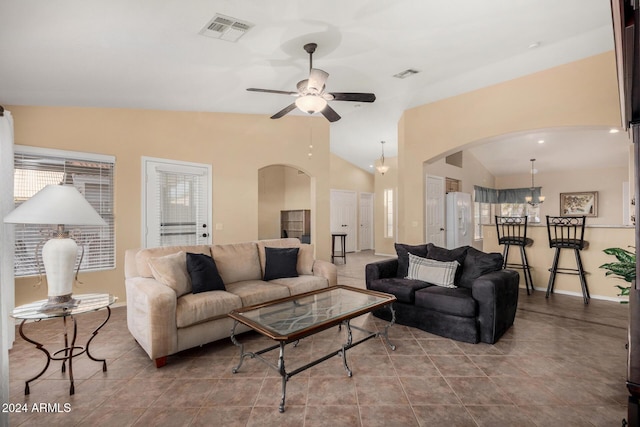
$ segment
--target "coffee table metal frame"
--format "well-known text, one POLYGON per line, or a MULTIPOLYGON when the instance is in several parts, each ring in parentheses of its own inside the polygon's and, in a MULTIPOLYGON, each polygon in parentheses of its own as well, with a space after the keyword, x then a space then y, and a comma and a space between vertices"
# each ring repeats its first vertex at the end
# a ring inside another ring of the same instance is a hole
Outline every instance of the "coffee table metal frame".
POLYGON ((32 378, 25 381, 25 395, 30 395, 29 383, 37 379, 45 373, 49 366, 51 361, 62 361, 61 370, 64 374, 68 361, 70 387, 69 394, 74 396, 75 392, 72 362, 73 358, 85 353, 91 360, 102 363, 103 372, 107 371, 106 359, 95 358, 90 352, 89 348, 90 344, 100 330, 109 320, 111 313, 110 306, 117 301, 117 297, 109 294, 79 294, 72 297, 79 302, 75 307, 43 312, 42 308, 47 300, 38 301, 16 307, 10 315, 14 318, 22 320, 19 327, 19 334, 26 341, 34 345, 47 356, 46 364, 40 372, 32 378), (25 324, 29 319, 38 322, 46 319, 61 318, 63 322, 64 347, 52 353, 43 346, 45 345, 26 336, 24 329, 25 324), (77 323, 75 315, 99 310, 106 309, 107 313, 105 320, 93 331, 84 346, 76 345, 77 329, 77 323), (74 322, 70 344, 68 336, 67 316, 74 322))
POLYGON ((337 355, 341 355, 343 364, 348 376, 352 377, 352 372, 348 365, 346 355, 347 350, 373 338, 382 337, 392 351, 397 347, 391 343, 388 336, 388 330, 395 322, 395 311, 392 304, 397 298, 392 295, 374 291, 359 289, 341 285, 305 293, 232 311, 229 316, 234 319, 234 325, 231 331, 231 341, 239 347, 240 357, 239 364, 231 369, 234 374, 238 372, 242 365, 245 358, 256 358, 279 373, 282 379, 282 393, 279 408, 280 413, 285 411, 286 388, 287 381, 293 376, 337 355), (318 322, 292 330, 291 333, 284 334, 247 316, 251 312, 258 310, 278 308, 281 315, 305 306, 298 301, 308 297, 321 295, 336 290, 341 290, 363 294, 378 299, 375 302, 354 308, 350 311, 325 318, 318 322), (301 339, 335 326, 341 327, 345 326, 347 334, 347 340, 339 349, 314 360, 303 366, 288 372, 285 366, 285 345, 292 343, 296 346, 301 339), (239 322, 270 338, 278 343, 254 352, 244 352, 244 345, 237 340, 235 331, 239 322), (389 307, 392 315, 391 321, 380 331, 370 331, 350 324, 350 320, 354 318, 385 306, 389 307), (277 363, 272 362, 261 355, 279 348, 279 353, 277 363), (357 341, 353 341, 352 329, 364 332, 365 336, 357 341))

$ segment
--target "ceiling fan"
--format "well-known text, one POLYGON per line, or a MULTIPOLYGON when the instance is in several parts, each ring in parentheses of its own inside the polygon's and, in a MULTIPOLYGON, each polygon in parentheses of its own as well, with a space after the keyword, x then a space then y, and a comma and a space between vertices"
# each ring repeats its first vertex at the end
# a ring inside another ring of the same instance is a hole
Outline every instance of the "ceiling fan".
POLYGON ((272 116, 271 119, 277 119, 282 117, 296 108, 309 114, 313 114, 319 112, 325 116, 330 122, 335 122, 341 118, 339 114, 332 108, 328 105, 328 101, 337 101, 374 102, 376 98, 374 93, 338 92, 325 92, 325 83, 329 75, 327 72, 319 69, 313 68, 312 56, 317 47, 317 43, 309 43, 304 45, 304 49, 309 55, 309 77, 297 83, 297 92, 254 88, 248 88, 247 91, 262 92, 289 95, 298 97, 294 102, 272 116))

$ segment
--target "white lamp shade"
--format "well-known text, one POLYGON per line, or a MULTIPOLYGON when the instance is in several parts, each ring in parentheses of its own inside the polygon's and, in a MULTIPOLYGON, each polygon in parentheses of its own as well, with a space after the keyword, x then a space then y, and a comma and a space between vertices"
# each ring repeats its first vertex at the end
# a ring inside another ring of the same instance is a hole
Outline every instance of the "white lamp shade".
POLYGON ((23 203, 3 218, 5 223, 32 224, 55 224, 78 225, 93 225, 106 226, 106 223, 84 197, 75 187, 66 185, 47 185, 32 197, 23 203))
POLYGON ((326 107, 327 103, 325 99, 320 96, 316 95, 306 95, 296 98, 295 104, 299 109, 310 114, 318 112, 322 110, 326 107))

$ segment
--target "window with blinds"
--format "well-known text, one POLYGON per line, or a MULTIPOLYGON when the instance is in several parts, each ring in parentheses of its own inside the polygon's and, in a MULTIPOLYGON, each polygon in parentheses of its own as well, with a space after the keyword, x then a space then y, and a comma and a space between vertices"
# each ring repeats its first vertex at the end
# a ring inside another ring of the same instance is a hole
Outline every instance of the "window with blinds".
POLYGON ((142 164, 143 178, 145 182, 143 190, 143 247, 206 244, 211 244, 211 238, 209 225, 211 221, 211 165, 154 158, 142 157, 142 164))
MULTIPOLYGON (((17 145, 14 151, 14 200, 16 207, 49 184, 62 184, 75 186, 107 223, 107 227, 95 226, 66 226, 72 236, 83 250, 79 251, 77 260, 82 271, 91 271, 111 269, 115 268, 115 241, 113 208, 114 204, 113 178, 115 161, 114 156, 108 156, 68 151, 37 148, 17 145)), ((15 228, 15 277, 36 275, 44 271, 40 257, 41 247, 51 235, 53 225, 17 224, 15 228)))

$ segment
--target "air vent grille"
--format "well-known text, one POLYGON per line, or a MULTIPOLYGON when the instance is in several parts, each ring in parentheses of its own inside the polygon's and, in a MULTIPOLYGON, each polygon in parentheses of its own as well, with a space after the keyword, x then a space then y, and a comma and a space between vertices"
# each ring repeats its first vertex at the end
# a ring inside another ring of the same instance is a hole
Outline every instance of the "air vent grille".
POLYGON ((209 37, 232 42, 235 42, 253 27, 254 24, 231 17, 219 14, 216 14, 200 32, 200 34, 209 37))

